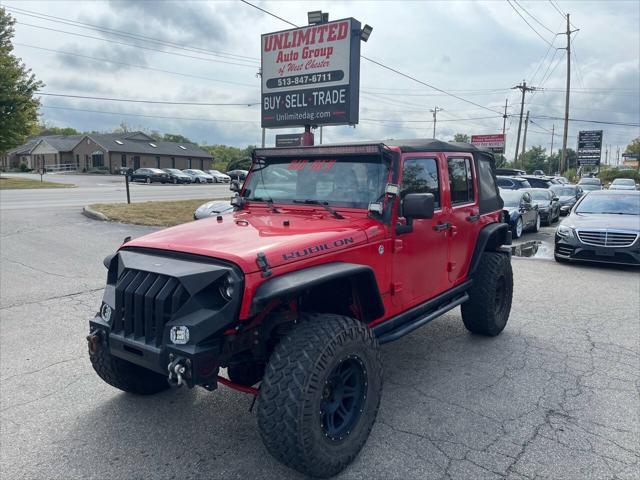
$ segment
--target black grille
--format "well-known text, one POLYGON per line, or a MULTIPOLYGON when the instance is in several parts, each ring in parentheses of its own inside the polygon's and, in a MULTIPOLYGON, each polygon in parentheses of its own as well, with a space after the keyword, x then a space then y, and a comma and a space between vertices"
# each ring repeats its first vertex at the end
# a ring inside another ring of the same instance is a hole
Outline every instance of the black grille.
POLYGON ((160 274, 125 268, 116 285, 116 296, 112 332, 124 335, 151 345, 160 346, 162 342, 162 335, 164 326, 187 300, 188 296, 187 292, 176 278, 160 274))

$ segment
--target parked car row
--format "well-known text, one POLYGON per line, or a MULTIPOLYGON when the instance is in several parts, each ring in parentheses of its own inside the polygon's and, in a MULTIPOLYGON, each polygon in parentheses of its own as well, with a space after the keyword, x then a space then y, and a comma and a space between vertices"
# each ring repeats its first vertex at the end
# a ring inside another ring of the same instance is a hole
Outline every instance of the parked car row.
POLYGON ((537 232, 542 224, 549 225, 559 220, 560 216, 560 206, 559 199, 552 190, 539 188, 526 188, 524 189, 500 189, 500 195, 504 202, 505 221, 509 224, 513 238, 519 238, 525 231, 529 231, 537 232))
POLYGON ((148 183, 168 183, 179 184, 202 183, 230 183, 232 177, 217 170, 207 170, 189 169, 181 170, 173 168, 160 169, 158 168, 140 168, 133 171, 128 171, 129 181, 148 183))

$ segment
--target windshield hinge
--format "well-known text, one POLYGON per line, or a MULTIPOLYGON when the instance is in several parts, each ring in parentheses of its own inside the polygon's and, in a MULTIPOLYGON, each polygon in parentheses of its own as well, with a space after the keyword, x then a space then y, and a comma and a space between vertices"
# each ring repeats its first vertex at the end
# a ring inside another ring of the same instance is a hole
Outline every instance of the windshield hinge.
POLYGON ((265 278, 269 277, 272 273, 269 268, 269 265, 267 261, 266 256, 263 252, 259 252, 257 255, 256 262, 258 266, 262 271, 262 277, 265 278))

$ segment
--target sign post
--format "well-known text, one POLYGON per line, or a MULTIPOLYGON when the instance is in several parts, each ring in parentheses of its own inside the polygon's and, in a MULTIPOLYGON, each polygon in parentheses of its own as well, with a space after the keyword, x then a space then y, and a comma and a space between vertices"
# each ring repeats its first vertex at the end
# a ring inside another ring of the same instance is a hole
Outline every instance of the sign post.
POLYGON ((596 165, 594 166, 600 165, 603 134, 602 129, 597 131, 580 131, 578 135, 577 157, 579 166, 596 165))
POLYGON ((479 148, 486 148, 495 153, 504 154, 505 138, 505 134, 491 134, 489 135, 471 135, 471 144, 479 148))
POLYGON ((261 122, 262 128, 283 128, 304 126, 303 145, 313 145, 311 126, 357 124, 359 120, 359 87, 361 24, 352 17, 262 35, 261 41, 262 83, 261 122))

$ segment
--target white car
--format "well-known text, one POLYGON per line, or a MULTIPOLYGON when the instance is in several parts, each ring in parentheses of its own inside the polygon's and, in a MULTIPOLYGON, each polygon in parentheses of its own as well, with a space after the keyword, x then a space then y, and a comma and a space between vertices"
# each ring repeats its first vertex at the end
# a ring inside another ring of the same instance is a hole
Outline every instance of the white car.
POLYGON ((213 177, 209 174, 197 169, 186 169, 182 171, 188 175, 192 177, 194 183, 213 183, 214 181, 213 177))
POLYGON ((231 179, 231 177, 217 170, 207 170, 206 173, 207 173, 213 177, 214 184, 215 183, 230 183, 231 179))
POLYGON ((625 178, 615 178, 609 187, 609 190, 637 190, 637 185, 633 179, 625 178))

